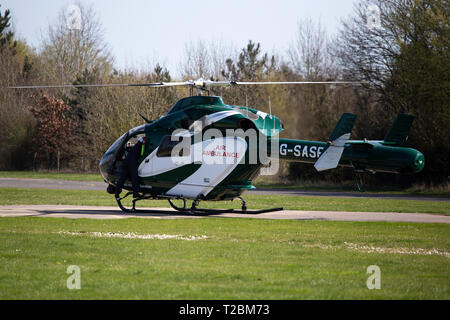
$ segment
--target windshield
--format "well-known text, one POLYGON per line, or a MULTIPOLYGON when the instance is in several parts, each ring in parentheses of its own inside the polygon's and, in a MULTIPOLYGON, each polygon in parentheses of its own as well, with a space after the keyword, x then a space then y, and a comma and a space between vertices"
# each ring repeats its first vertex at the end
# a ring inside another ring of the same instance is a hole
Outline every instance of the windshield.
POLYGON ((124 141, 128 135, 128 132, 126 132, 118 139, 112 144, 106 152, 105 155, 108 154, 113 153, 122 146, 124 141))
POLYGON ((140 134, 143 134, 145 130, 145 125, 141 125, 141 126, 136 127, 126 132, 112 144, 105 154, 105 155, 108 154, 117 152, 117 150, 121 148, 128 139, 129 138, 131 138, 140 134))

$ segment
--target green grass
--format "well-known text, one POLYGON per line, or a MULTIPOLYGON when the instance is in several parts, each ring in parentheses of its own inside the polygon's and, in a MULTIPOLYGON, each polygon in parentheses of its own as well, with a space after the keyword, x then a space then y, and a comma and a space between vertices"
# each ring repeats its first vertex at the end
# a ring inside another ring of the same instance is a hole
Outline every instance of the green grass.
MULTIPOLYGON (((288 210, 338 211, 385 212, 409 212, 441 214, 450 214, 450 201, 428 201, 395 199, 357 198, 310 196, 301 197, 293 196, 267 195, 258 195, 244 194, 249 209, 261 209, 277 207, 283 207, 288 210)), ((109 206, 117 206, 113 196, 102 191, 64 190, 42 189, 8 188, 0 188, 0 205, 17 205, 22 204, 26 205, 39 204, 72 205, 109 206)), ((205 201, 201 202, 201 207, 212 208, 240 208, 240 201, 236 200, 232 202, 228 201, 213 202, 205 201)), ((169 207, 167 200, 146 200, 137 205, 149 207, 169 207)), ((181 200, 178 204, 181 206, 181 200)))
POLYGON ((373 222, 347 222, 205 218, 199 219, 137 219, 103 220, 24 217, 20 218, 0 218, 0 299, 450 299, 450 266, 448 257, 435 254, 412 254, 421 250, 435 250, 448 255, 450 248, 449 226, 445 224, 420 224, 373 222), (206 239, 192 241, 180 240, 152 240, 93 237, 91 232, 130 232, 138 234, 205 235, 206 239), (375 264, 381 268, 381 290, 368 290, 366 268, 375 264), (69 290, 66 286, 69 265, 78 265, 81 271, 81 290, 69 290), (354 247, 366 247, 389 248, 395 252, 383 253, 370 253, 354 247), (398 254, 395 250, 407 250, 409 254, 398 254), (76 232, 80 235, 64 234, 60 232, 76 232))
POLYGON ((103 182, 103 177, 99 173, 97 174, 84 173, 82 174, 77 173, 53 172, 44 172, 22 171, 0 171, 0 178, 21 178, 44 179, 54 179, 61 180, 84 181, 98 181, 103 182))
MULTIPOLYGON (((284 183, 270 179, 261 176, 254 181, 254 185, 258 188, 265 189, 278 189, 301 190, 309 191, 348 192, 353 192, 356 194, 360 193, 355 190, 354 182, 348 181, 342 183, 338 185, 327 182, 314 182, 305 183, 301 182, 295 183, 294 182, 284 183)), ((80 181, 94 181, 103 182, 103 179, 99 173, 73 173, 49 171, 41 171, 37 172, 31 171, 0 171, 0 178, 23 178, 67 180, 80 181)), ((402 190, 398 189, 392 190, 382 186, 375 188, 370 188, 365 191, 372 193, 385 194, 425 195, 427 196, 446 197, 450 197, 450 190, 449 185, 444 185, 436 187, 432 187, 421 185, 414 186, 408 189, 402 190)))
MULTIPOLYGON (((254 184, 258 189, 267 189, 312 191, 335 192, 349 192, 357 194, 361 194, 356 188, 354 182, 350 181, 343 182, 340 184, 332 184, 326 181, 322 182, 309 183, 297 182, 286 182, 288 183, 275 182, 270 180, 258 178, 254 184)), ((433 187, 422 185, 413 185, 412 187, 404 189, 386 186, 373 186, 365 188, 365 192, 375 194, 419 195, 434 197, 443 197, 450 198, 450 188, 448 184, 441 184, 443 185, 433 187)))

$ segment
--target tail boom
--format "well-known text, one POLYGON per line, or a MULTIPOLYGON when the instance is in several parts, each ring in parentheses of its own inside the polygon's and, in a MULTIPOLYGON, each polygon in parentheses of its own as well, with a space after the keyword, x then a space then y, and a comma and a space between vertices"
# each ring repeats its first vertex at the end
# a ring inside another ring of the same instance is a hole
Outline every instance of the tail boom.
MULTIPOLYGON (((421 171, 426 163, 423 154, 419 151, 412 148, 389 146, 383 144, 382 141, 369 141, 349 140, 344 144, 342 154, 338 166, 345 167, 349 167, 363 171, 397 173, 416 173, 421 171)), ((331 145, 325 142, 290 139, 279 139, 279 156, 280 160, 313 164, 329 149, 331 145)))

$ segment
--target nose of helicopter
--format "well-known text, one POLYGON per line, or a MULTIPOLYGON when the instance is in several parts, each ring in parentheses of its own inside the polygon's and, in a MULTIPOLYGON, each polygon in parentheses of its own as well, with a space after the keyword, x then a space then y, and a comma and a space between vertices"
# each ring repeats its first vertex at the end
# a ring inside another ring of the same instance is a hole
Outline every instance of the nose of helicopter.
POLYGON ((108 182, 112 182, 113 165, 114 161, 115 155, 110 153, 105 153, 101 159, 99 163, 99 167, 101 175, 103 176, 104 180, 108 182))
POLYGON ((114 183, 115 179, 117 178, 114 174, 114 166, 116 158, 120 151, 126 141, 129 132, 126 132, 111 145, 105 153, 101 159, 99 163, 99 169, 101 174, 106 182, 110 183, 114 183))

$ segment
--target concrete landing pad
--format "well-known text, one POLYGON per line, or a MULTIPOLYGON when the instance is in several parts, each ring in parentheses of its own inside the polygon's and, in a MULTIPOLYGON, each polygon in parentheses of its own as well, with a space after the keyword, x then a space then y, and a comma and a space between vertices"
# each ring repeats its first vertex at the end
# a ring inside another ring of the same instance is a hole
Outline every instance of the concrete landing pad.
MULTIPOLYGON (((142 210, 153 211, 149 212, 126 214, 122 213, 117 207, 78 206, 58 205, 14 205, 12 206, 0 206, 0 217, 20 217, 27 216, 50 217, 80 218, 101 219, 145 218, 167 219, 182 218, 202 218, 202 216, 193 216, 186 214, 180 214, 175 210, 168 208, 143 208, 142 210)), ((226 213, 209 215, 204 217, 226 217, 245 218, 268 219, 316 220, 351 221, 378 221, 401 222, 436 223, 450 223, 450 216, 433 214, 419 213, 372 212, 349 212, 327 211, 301 211, 285 210, 283 211, 254 214, 226 213)))

